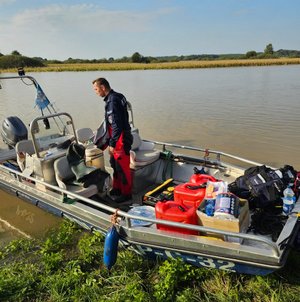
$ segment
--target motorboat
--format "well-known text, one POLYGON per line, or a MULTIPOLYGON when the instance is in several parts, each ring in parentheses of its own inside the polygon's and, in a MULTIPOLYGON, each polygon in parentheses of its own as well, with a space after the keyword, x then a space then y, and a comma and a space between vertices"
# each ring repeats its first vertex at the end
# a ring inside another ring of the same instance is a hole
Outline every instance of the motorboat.
POLYGON ((254 275, 266 275, 284 267, 291 245, 298 234, 300 205, 299 198, 295 203, 293 211, 284 217, 284 222, 275 239, 269 234, 258 234, 252 227, 253 212, 247 199, 239 198, 224 190, 214 197, 221 199, 218 207, 229 210, 212 216, 206 213, 205 202, 213 196, 208 197, 208 186, 214 193, 216 183, 226 185, 232 183, 242 176, 249 167, 260 166, 263 164, 219 151, 143 139, 134 124, 132 107, 130 106, 132 132, 134 140, 130 156, 133 185, 132 199, 119 204, 109 194, 112 172, 110 167, 105 164, 105 154, 93 144, 94 131, 88 127, 77 129, 71 115, 66 112, 57 112, 42 90, 35 78, 22 74, 18 76, 0 76, 0 82, 14 80, 29 81, 37 91, 36 105, 38 113, 28 127, 16 116, 8 117, 2 122, 1 135, 7 147, 0 150, 0 185, 2 189, 46 211, 75 222, 84 228, 94 232, 106 233, 112 224, 117 228, 121 244, 143 256, 154 259, 179 258, 192 265, 254 275), (68 160, 68 152, 71 145, 78 145, 85 149, 86 154, 84 165, 88 172, 102 171, 100 182, 90 181, 86 184, 80 184, 68 160), (229 214, 230 209, 225 204, 234 200, 235 215, 229 214))

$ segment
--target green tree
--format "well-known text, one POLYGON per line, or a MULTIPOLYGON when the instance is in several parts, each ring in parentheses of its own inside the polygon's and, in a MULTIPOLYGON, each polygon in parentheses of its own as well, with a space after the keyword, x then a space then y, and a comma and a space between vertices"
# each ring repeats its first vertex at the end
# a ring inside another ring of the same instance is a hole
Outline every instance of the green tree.
POLYGON ((142 57, 143 59, 142 55, 137 52, 136 52, 132 55, 131 60, 133 63, 138 63, 142 62, 142 57))
POLYGON ((267 55, 273 55, 274 53, 273 45, 271 43, 267 45, 264 51, 264 54, 267 55))
POLYGON ((36 59, 30 58, 24 56, 18 55, 6 55, 0 57, 0 69, 16 68, 21 67, 42 67, 46 65, 41 61, 36 59))
POLYGON ((21 56, 20 52, 17 51, 17 50, 13 50, 15 51, 12 51, 11 55, 16 55, 21 56))
POLYGON ((252 58, 257 56, 257 52, 253 50, 252 51, 248 51, 245 56, 247 58, 252 58))

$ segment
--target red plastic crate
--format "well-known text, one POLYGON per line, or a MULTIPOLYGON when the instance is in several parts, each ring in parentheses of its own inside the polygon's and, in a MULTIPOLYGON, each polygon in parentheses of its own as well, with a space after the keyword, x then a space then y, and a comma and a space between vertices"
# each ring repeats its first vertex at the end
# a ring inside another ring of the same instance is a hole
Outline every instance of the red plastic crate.
MULTIPOLYGON (((171 221, 176 222, 198 225, 198 220, 196 212, 196 208, 192 207, 188 207, 179 202, 171 201, 165 202, 157 202, 155 206, 155 213, 157 219, 162 219, 171 221)), ((161 230, 165 230, 170 231, 187 234, 198 235, 198 232, 194 230, 190 230, 178 227, 174 227, 160 224, 157 224, 157 228, 161 230)))

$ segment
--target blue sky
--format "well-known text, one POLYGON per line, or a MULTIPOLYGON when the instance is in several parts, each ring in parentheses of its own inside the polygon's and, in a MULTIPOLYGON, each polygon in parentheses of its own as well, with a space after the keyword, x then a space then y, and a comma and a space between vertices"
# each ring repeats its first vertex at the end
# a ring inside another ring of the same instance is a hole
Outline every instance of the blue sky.
POLYGON ((51 59, 63 60, 70 57, 83 59, 118 58, 125 56, 131 56, 136 51, 145 56, 236 53, 245 53, 250 50, 263 51, 267 43, 272 43, 275 50, 282 49, 293 49, 300 50, 300 20, 299 16, 300 8, 300 0, 151 0, 120 0, 92 1, 66 0, 62 1, 54 0, 49 1, 27 0, 0 0, 0 53, 9 54, 14 50, 18 50, 21 54, 32 57, 36 56, 51 59))

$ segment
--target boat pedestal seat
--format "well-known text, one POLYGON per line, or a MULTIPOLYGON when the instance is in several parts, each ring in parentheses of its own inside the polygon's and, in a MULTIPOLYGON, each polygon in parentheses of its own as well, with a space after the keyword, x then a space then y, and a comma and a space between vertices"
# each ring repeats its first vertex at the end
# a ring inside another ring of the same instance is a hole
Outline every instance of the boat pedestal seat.
POLYGON ((35 152, 32 140, 21 140, 16 144, 15 149, 17 158, 17 162, 21 171, 24 171, 26 165, 25 161, 26 155, 27 154, 30 156, 34 154, 35 152))
POLYGON ((154 149, 154 143, 142 141, 138 133, 138 129, 134 129, 132 132, 133 138, 132 150, 130 152, 130 166, 132 175, 133 183, 133 193, 136 193, 146 188, 154 182, 155 180, 157 165, 160 155, 160 151, 154 149))
POLYGON ((68 190, 71 192, 88 198, 98 193, 98 189, 96 185, 95 184, 91 184, 91 185, 85 188, 74 180, 76 180, 75 174, 72 171, 69 163, 66 156, 65 156, 58 159, 54 162, 54 166, 55 176, 58 186, 63 189, 68 190))
POLYGON ((92 139, 94 136, 93 130, 90 128, 79 128, 81 129, 76 129, 76 133, 79 144, 80 143, 84 145, 87 145, 88 141, 92 139))
POLYGON ((134 170, 141 168, 150 164, 154 162, 159 159, 160 153, 160 151, 154 149, 154 143, 142 141, 137 130, 132 131, 133 139, 132 149, 130 152, 130 168, 134 170))

